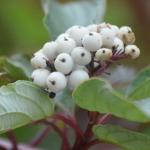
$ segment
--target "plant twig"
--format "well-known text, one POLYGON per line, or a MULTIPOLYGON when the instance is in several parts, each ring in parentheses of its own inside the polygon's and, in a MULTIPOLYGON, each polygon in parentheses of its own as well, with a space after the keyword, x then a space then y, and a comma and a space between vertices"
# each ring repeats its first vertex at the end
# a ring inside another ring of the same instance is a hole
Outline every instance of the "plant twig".
POLYGON ((73 147, 73 150, 79 149, 79 147, 84 145, 89 142, 89 140, 93 137, 92 128, 95 123, 96 123, 97 119, 97 117, 99 114, 95 112, 88 112, 89 114, 89 120, 86 130, 85 130, 83 138, 78 139, 77 138, 73 147))
POLYGON ((80 149, 85 150, 89 150, 90 147, 91 149, 91 147, 96 145, 100 143, 101 142, 97 139, 95 139, 91 141, 86 144, 85 146, 80 149))
POLYGON ((108 113, 104 115, 97 121, 97 124, 104 124, 105 123, 110 119, 111 115, 112 114, 108 113))
POLYGON ((74 120, 75 119, 70 116, 67 116, 62 114, 58 114, 56 115, 52 118, 63 121, 65 123, 75 130, 76 134, 77 139, 78 138, 82 138, 83 137, 83 133, 82 132, 74 120))
POLYGON ((45 127, 42 131, 40 131, 37 135, 32 141, 30 145, 31 147, 35 147, 42 143, 42 142, 48 135, 51 129, 51 126, 47 126, 49 127, 45 127))
POLYGON ((7 150, 7 148, 3 147, 5 146, 0 145, 0 150, 7 150))
POLYGON ((13 132, 11 130, 7 132, 8 139, 9 139, 12 145, 12 150, 19 150, 18 147, 16 138, 13 132))
POLYGON ((68 140, 66 136, 62 130, 57 127, 57 125, 56 125, 52 122, 46 120, 42 122, 45 123, 43 124, 49 125, 59 134, 62 139, 62 145, 61 150, 70 150, 70 145, 68 140))

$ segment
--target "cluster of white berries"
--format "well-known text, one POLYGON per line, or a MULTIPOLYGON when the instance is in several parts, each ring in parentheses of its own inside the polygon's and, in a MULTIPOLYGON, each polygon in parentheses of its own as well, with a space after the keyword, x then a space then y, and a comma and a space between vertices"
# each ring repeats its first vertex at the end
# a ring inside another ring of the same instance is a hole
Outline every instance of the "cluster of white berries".
POLYGON ((120 27, 106 23, 99 24, 93 24, 86 27, 82 26, 74 26, 70 28, 64 33, 57 37, 56 41, 47 42, 39 51, 35 53, 33 58, 31 60, 32 65, 35 69, 32 74, 32 78, 34 83, 43 88, 49 91, 54 94, 55 93, 60 92, 67 87, 71 90, 75 88, 84 81, 89 79, 89 65, 90 67, 92 62, 94 67, 101 66, 100 64, 104 64, 105 62, 110 60, 114 57, 121 56, 129 56, 134 59, 140 55, 140 49, 135 45, 133 45, 135 41, 135 36, 130 27, 126 26, 120 27))

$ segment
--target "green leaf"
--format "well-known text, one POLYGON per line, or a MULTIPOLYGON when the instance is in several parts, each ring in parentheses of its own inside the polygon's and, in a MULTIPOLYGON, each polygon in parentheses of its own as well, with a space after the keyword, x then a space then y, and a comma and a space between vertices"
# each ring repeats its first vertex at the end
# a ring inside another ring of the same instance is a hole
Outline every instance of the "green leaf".
POLYGON ((70 27, 74 25, 88 25, 93 23, 97 23, 101 22, 104 14, 105 8, 105 0, 77 0, 66 3, 61 3, 60 1, 56 0, 43 0, 43 6, 46 17, 45 18, 45 24, 52 38, 53 39, 54 39, 60 34, 64 32, 70 27))
POLYGON ((54 105, 53 103, 46 93, 39 88, 31 82, 27 81, 16 81, 18 82, 14 83, 4 86, 0 88, 0 133, 6 132, 10 129, 14 129, 33 122, 39 120, 43 119, 52 115, 54 111, 54 105))
POLYGON ((14 55, 14 56, 10 58, 2 57, 0 59, 0 68, 7 72, 14 80, 25 80, 30 78, 31 74, 31 73, 33 69, 30 64, 30 62, 28 56, 24 55, 14 55))
POLYGON ((57 105, 59 108, 59 109, 63 109, 60 111, 64 110, 67 111, 71 113, 74 113, 75 108, 75 104, 72 98, 72 94, 71 91, 70 91, 67 89, 64 90, 64 91, 56 95, 56 97, 55 101, 57 105))
POLYGON ((112 88, 108 82, 102 79, 98 79, 94 78, 85 82, 78 87, 73 93, 73 97, 77 105, 78 105, 81 107, 90 111, 96 111, 102 113, 110 113, 114 115, 115 116, 130 120, 134 121, 143 122, 147 122, 150 120, 150 116, 146 113, 141 110, 140 106, 138 106, 133 103, 119 93, 118 93, 112 89, 112 88))
POLYGON ((126 93, 127 93, 128 96, 130 93, 131 93, 139 86, 148 78, 150 77, 150 66, 148 67, 147 67, 140 72, 134 80, 129 86, 126 93))
POLYGON ((150 78, 147 78, 146 80, 142 82, 139 86, 135 88, 133 92, 130 93, 129 97, 132 98, 133 101, 139 100, 150 99, 150 78))
POLYGON ((99 140, 111 143, 117 145, 123 149, 126 150, 149 150, 150 146, 150 137, 141 133, 128 130, 117 126, 111 125, 95 125, 93 129, 94 134, 98 137, 99 140))

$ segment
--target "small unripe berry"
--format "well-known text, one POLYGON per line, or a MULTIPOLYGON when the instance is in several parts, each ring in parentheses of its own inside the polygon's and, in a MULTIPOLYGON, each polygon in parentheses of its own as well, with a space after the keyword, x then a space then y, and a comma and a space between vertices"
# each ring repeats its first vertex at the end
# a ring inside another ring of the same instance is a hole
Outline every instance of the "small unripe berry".
POLYGON ((48 42, 46 43, 45 43, 42 49, 43 54, 49 59, 49 61, 53 62, 56 57, 57 53, 57 43, 55 42, 48 42))
POLYGON ((66 78, 65 77, 62 73, 58 72, 54 72, 50 74, 47 79, 47 86, 49 90, 55 93, 62 91, 66 86, 67 84, 66 78))
POLYGON ((87 27, 90 33, 91 32, 97 32, 98 31, 98 27, 97 24, 93 24, 88 26, 87 27))
POLYGON ((102 38, 100 34, 95 32, 90 32, 90 33, 85 35, 83 38, 82 43, 84 47, 88 50, 93 52, 96 51, 101 48, 102 44, 102 38))
POLYGON ((140 53, 140 49, 135 45, 130 45, 126 46, 125 50, 125 54, 130 55, 132 59, 137 59, 135 58, 139 57, 140 53))
POLYGON ((65 53, 62 53, 58 55, 54 63, 55 69, 58 71, 63 73, 64 74, 69 74, 72 70, 74 66, 74 63, 72 58, 69 54, 65 53))
POLYGON ((88 29, 85 27, 78 26, 74 27, 71 31, 70 29, 70 34, 69 34, 71 38, 72 38, 76 41, 76 45, 78 46, 82 46, 82 39, 84 35, 89 33, 88 29))
POLYGON ((69 53, 70 54, 72 50, 76 47, 76 43, 75 42, 72 38, 66 37, 62 38, 61 39, 57 41, 57 52, 58 54, 63 53, 69 53))
POLYGON ((114 43, 112 48, 113 50, 113 55, 119 55, 124 53, 124 43, 123 43, 121 39, 120 41, 120 39, 116 37, 115 39, 114 37, 114 43))
POLYGON ((87 50, 82 47, 78 47, 74 48, 74 49, 71 54, 72 57, 75 63, 79 65, 86 65, 90 63, 91 59, 91 53, 87 51, 87 50))
POLYGON ((135 42, 135 34, 133 33, 131 28, 127 26, 124 26, 120 28, 119 37, 121 38, 125 45, 132 44, 135 42))
POLYGON ((31 60, 31 65, 35 68, 46 68, 47 67, 47 63, 48 59, 45 55, 40 52, 38 54, 37 52, 31 60))
POLYGON ((82 70, 75 70, 77 71, 73 71, 69 77, 68 84, 70 89, 72 90, 82 83, 83 82, 89 79, 89 76, 87 72, 82 70))
POLYGON ((114 31, 109 28, 103 28, 100 33, 101 37, 102 35, 103 47, 108 48, 112 48, 113 44, 113 41, 115 37, 115 35, 114 31))
POLYGON ((104 61, 108 60, 112 57, 113 53, 112 55, 112 50, 110 49, 104 48, 102 48, 98 50, 95 55, 95 58, 100 61, 104 61))
POLYGON ((34 70, 31 76, 31 77, 33 81, 33 83, 34 83, 40 87, 45 88, 46 88, 46 82, 48 77, 50 73, 48 70, 44 69, 37 69, 35 70, 34 70))

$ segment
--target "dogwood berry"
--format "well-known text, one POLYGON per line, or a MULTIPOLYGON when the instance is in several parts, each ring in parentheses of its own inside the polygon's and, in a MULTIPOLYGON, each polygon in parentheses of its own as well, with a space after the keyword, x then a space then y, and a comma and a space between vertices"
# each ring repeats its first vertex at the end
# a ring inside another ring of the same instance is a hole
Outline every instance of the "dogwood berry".
POLYGON ((68 84, 70 89, 72 90, 78 86, 80 84, 86 80, 90 79, 89 78, 89 76, 87 72, 82 70, 75 70, 77 71, 73 71, 69 77, 68 84))
POLYGON ((123 41, 116 37, 115 39, 114 37, 114 43, 112 48, 114 56, 115 55, 119 55, 124 53, 124 45, 123 41))
POLYGON ((123 41, 125 45, 132 44, 135 42, 135 34, 133 33, 131 28, 127 26, 124 26, 120 28, 120 30, 119 35, 122 40, 123 41))
POLYGON ((47 83, 46 81, 48 89, 52 92, 56 93, 61 91, 66 87, 67 83, 65 76, 61 73, 59 72, 54 72, 50 74, 47 79, 47 83))
POLYGON ((72 70, 74 66, 74 63, 72 58, 69 54, 65 53, 62 53, 58 55, 54 63, 55 69, 58 71, 63 73, 64 74, 69 74, 72 70))
POLYGON ((87 27, 90 33, 91 32, 97 32, 98 30, 98 25, 97 24, 93 24, 88 26, 87 27))
POLYGON ((107 48, 102 48, 98 50, 95 55, 95 58, 100 61, 104 61, 108 60, 112 57, 113 53, 112 55, 112 50, 107 48))
POLYGON ((46 82, 48 77, 50 73, 48 70, 44 69, 37 69, 35 70, 34 70, 31 76, 31 77, 33 81, 33 83, 34 83, 40 87, 45 88, 46 88, 46 82))
POLYGON ((109 27, 108 26, 108 24, 104 22, 102 23, 97 25, 97 32, 100 33, 102 29, 109 27))
POLYGON ((57 43, 60 39, 61 40, 65 38, 69 38, 69 34, 68 33, 64 33, 62 34, 61 34, 57 37, 56 41, 57 43))
POLYGON ((36 54, 35 54, 33 58, 31 60, 31 65, 35 68, 46 68, 47 67, 47 63, 48 59, 45 55, 40 52, 36 54))
POLYGON ((50 60, 48 61, 54 62, 52 61, 56 58, 57 54, 57 43, 55 42, 48 42, 45 44, 44 45, 42 49, 43 54, 50 60))
POLYGON ((68 29, 67 29, 65 33, 68 33, 66 34, 70 35, 70 32, 75 29, 77 28, 81 28, 80 27, 79 25, 75 25, 73 26, 68 29))
POLYGON ((63 53, 71 53, 72 50, 76 47, 76 43, 75 42, 72 38, 66 37, 62 38, 61 39, 57 41, 57 52, 58 54, 63 53))
POLYGON ((73 71, 78 70, 83 70, 87 72, 88 73, 89 72, 87 68, 85 66, 76 64, 73 69, 73 71))
POLYGON ((84 35, 89 33, 88 29, 85 27, 79 26, 74 27, 71 31, 70 29, 70 34, 69 34, 71 38, 72 38, 76 41, 76 45, 78 46, 82 46, 82 39, 84 35))
POLYGON ((85 35, 82 40, 82 43, 84 47, 88 50, 93 52, 96 51, 101 48, 102 44, 102 38, 100 34, 95 32, 90 32, 90 33, 85 35))
POLYGON ((78 47, 74 48, 74 49, 71 54, 72 57, 75 63, 79 65, 86 65, 90 63, 91 59, 91 53, 87 51, 87 50, 82 47, 78 47))
POLYGON ((120 31, 119 27, 115 26, 117 25, 110 25, 111 30, 114 32, 115 36, 117 36, 118 38, 120 31))
POLYGON ((140 49, 135 45, 130 45, 126 46, 125 50, 125 54, 130 55, 132 59, 137 59, 135 58, 139 57, 140 53, 140 49))
POLYGON ((101 37, 102 35, 103 47, 108 48, 112 48, 113 44, 113 41, 115 37, 115 35, 114 31, 109 28, 103 28, 100 33, 101 37))

